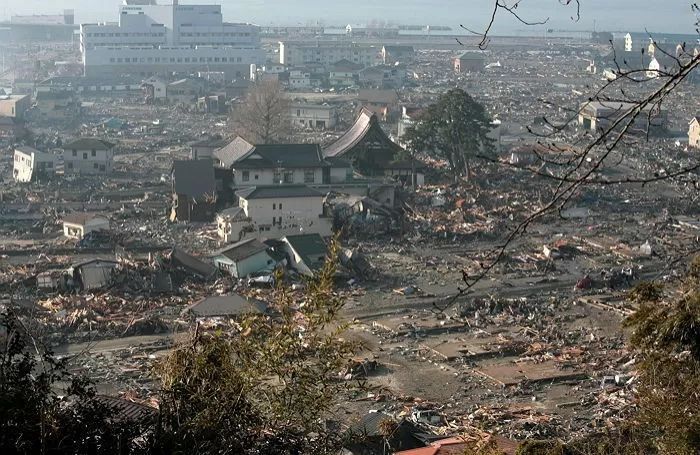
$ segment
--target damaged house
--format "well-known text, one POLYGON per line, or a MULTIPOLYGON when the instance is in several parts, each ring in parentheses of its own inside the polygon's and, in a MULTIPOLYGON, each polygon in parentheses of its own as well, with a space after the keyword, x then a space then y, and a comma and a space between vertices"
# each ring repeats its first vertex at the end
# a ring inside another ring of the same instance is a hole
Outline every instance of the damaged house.
POLYGON ((80 240, 90 233, 105 230, 109 230, 110 226, 110 220, 105 216, 97 214, 80 212, 74 212, 63 217, 63 228, 64 236, 80 240))
POLYGON ((255 238, 251 238, 228 246, 215 252, 212 256, 214 263, 219 269, 228 273, 237 278, 242 278, 264 270, 271 270, 275 267, 276 262, 267 252, 268 246, 255 238))
POLYGON ((249 186, 302 184, 313 185, 327 184, 346 181, 350 168, 350 163, 340 160, 326 160, 319 144, 270 144, 253 146, 239 137, 223 148, 215 152, 215 158, 231 170, 233 177, 232 185, 236 188, 244 188, 249 186))
POLYGON ((219 236, 226 242, 238 242, 246 237, 263 236, 268 238, 304 232, 315 233, 326 236, 332 235, 332 217, 324 217, 324 194, 305 185, 262 185, 245 188, 236 192, 239 202, 238 207, 233 207, 220 212, 217 216, 217 224, 219 236))
POLYGON ((190 147, 190 160, 207 159, 213 159, 213 155, 214 151, 226 146, 229 143, 224 138, 214 136, 216 137, 206 138, 192 143, 190 147))
POLYGON ((114 270, 117 268, 118 262, 111 260, 94 259, 82 262, 72 266, 68 271, 72 278, 74 288, 82 291, 100 289, 110 284, 112 280, 114 270))
POLYGON ((200 160, 174 161, 172 171, 172 190, 173 204, 170 217, 171 221, 197 221, 206 222, 212 220, 215 212, 216 190, 214 171, 211 160, 200 160))
POLYGON ((346 443, 345 448, 351 455, 365 455, 381 453, 393 453, 400 450, 406 450, 426 447, 422 439, 429 435, 425 433, 412 422, 404 418, 398 421, 383 412, 370 412, 349 427, 346 434, 349 442, 346 443), (385 428, 394 428, 388 437, 385 428))
POLYGON ((328 248, 322 237, 318 234, 303 234, 299 235, 287 235, 280 240, 284 243, 284 249, 290 261, 290 266, 299 273, 306 276, 313 276, 315 272, 322 268, 328 253, 328 248))
POLYGON ((33 148, 25 146, 15 148, 13 168, 13 177, 16 182, 21 182, 25 183, 49 178, 54 175, 57 161, 57 157, 50 153, 42 152, 33 148))
POLYGON ((174 267, 183 270, 189 274, 205 280, 209 280, 215 276, 217 272, 217 268, 212 264, 205 262, 194 256, 178 248, 173 248, 169 255, 170 264, 174 267))

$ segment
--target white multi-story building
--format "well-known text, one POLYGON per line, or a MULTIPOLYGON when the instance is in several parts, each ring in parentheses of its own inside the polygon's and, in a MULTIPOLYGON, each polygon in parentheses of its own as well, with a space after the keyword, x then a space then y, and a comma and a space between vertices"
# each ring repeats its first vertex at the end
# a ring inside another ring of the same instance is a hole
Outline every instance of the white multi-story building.
POLYGON ((307 233, 317 233, 323 236, 329 236, 332 232, 332 218, 324 216, 324 202, 325 194, 304 185, 274 185, 270 186, 254 186, 235 192, 239 199, 239 206, 227 209, 217 214, 217 226, 220 237, 226 242, 238 242, 245 238, 256 237, 273 238, 285 235, 307 233))
POLYGON ((175 72, 213 71, 226 73, 227 77, 246 77, 251 64, 264 64, 265 56, 260 46, 259 26, 245 23, 228 23, 223 21, 220 5, 180 5, 176 0, 170 5, 158 5, 154 1, 124 0, 124 4, 120 6, 118 23, 81 24, 80 42, 85 75, 136 74, 142 76, 175 72))
POLYGON ((334 128, 337 122, 337 111, 334 105, 322 104, 293 103, 290 105, 289 117, 293 125, 303 128, 308 128, 306 127, 321 129, 334 128))
POLYGON ((312 81, 310 72, 305 70, 291 70, 289 74, 289 88, 294 89, 307 89, 312 87, 312 81))
POLYGON ((328 42, 311 44, 302 42, 284 41, 280 41, 279 46, 280 64, 290 67, 303 66, 310 63, 317 64, 321 64, 328 68, 342 60, 346 60, 364 67, 371 66, 381 63, 381 49, 374 46, 360 44, 349 42, 328 42))

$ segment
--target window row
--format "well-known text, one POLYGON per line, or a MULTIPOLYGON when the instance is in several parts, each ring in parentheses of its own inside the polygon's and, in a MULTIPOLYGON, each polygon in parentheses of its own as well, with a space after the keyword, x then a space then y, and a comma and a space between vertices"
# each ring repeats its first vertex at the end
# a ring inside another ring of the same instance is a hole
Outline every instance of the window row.
POLYGON ((127 33, 86 33, 86 37, 165 37, 165 32, 153 33, 127 33))
POLYGON ((242 57, 231 58, 223 57, 172 57, 168 58, 154 57, 144 57, 138 58, 134 57, 116 58, 110 58, 110 63, 242 63, 242 57))
POLYGON ((217 37, 244 37, 249 37, 251 34, 248 32, 243 33, 243 32, 234 33, 234 32, 219 33, 213 32, 215 33, 193 33, 195 32, 189 33, 190 32, 184 33, 180 33, 181 36, 194 37, 192 36, 201 37, 210 37, 208 36, 217 37))
MULTIPOLYGON (((89 38, 122 37, 128 38, 129 37, 164 37, 166 33, 162 32, 155 33, 137 32, 133 33, 119 32, 113 33, 86 33, 85 36, 89 38)), ((220 33, 191 33, 181 33, 181 36, 194 37, 251 37, 251 32, 240 32, 236 33, 232 32, 220 33)))
MULTIPOLYGON (((78 154, 77 150, 72 150, 72 156, 77 158, 78 154)), ((91 150, 90 155, 92 157, 96 157, 96 150, 91 150)), ((83 159, 88 159, 88 154, 87 152, 83 152, 83 159)))

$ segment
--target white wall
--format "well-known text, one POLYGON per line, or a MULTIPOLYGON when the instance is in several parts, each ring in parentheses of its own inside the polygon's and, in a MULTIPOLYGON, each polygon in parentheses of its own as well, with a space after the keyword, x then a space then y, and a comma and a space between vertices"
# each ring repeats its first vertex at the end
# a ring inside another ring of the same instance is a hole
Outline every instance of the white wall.
POLYGON ((42 153, 39 154, 35 153, 27 154, 15 149, 13 165, 13 176, 16 182, 31 182, 36 172, 43 171, 48 174, 55 172, 56 156, 42 153))
POLYGON ((332 235, 332 218, 320 218, 323 213, 323 196, 314 197, 267 199, 240 200, 239 205, 243 208, 249 219, 230 223, 217 217, 218 232, 220 237, 226 242, 236 242, 250 237, 263 238, 277 238, 287 235, 306 233, 317 233, 324 237, 332 235))
POLYGON ((335 108, 327 106, 301 105, 291 105, 289 112, 289 117, 296 126, 305 126, 318 127, 318 121, 321 121, 325 123, 325 128, 331 128, 335 126, 336 122, 336 112, 335 108))
POLYGON ((279 42, 280 58, 280 63, 289 66, 301 66, 305 63, 311 62, 324 64, 328 66, 334 64, 343 59, 366 66, 373 66, 381 62, 381 49, 379 48, 364 46, 359 46, 348 43, 343 43, 335 45, 322 45, 318 46, 291 42, 279 42))
POLYGON ((274 217, 274 223, 279 224, 280 217, 283 224, 289 220, 300 219, 318 218, 323 212, 323 196, 313 197, 285 198, 273 199, 258 199, 248 200, 245 208, 247 216, 259 224, 273 224, 274 217))

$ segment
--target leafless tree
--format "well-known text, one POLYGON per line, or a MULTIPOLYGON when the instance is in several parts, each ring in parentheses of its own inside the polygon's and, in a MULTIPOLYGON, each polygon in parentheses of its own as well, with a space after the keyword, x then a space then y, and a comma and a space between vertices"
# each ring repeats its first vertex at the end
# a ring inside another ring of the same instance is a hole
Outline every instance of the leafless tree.
POLYGON ((291 131, 291 123, 289 119, 290 100, 286 96, 280 85, 277 81, 262 81, 256 83, 250 90, 244 102, 234 109, 233 119, 237 134, 256 144, 262 144, 279 143, 289 139, 291 131))
MULTIPOLYGON (((554 182, 552 195, 535 210, 511 228, 501 244, 481 266, 481 270, 476 275, 463 271, 463 284, 456 295, 435 304, 436 311, 444 311, 470 292, 473 287, 490 273, 507 254, 512 243, 536 221, 553 214, 561 214, 565 207, 583 186, 610 185, 633 183, 642 185, 663 180, 691 178, 696 188, 695 172, 700 170, 700 158, 688 165, 671 168, 653 169, 642 175, 633 175, 617 180, 600 177, 604 167, 620 157, 630 145, 642 139, 638 134, 632 134, 641 121, 646 121, 647 140, 654 116, 668 100, 700 65, 700 55, 684 43, 677 49, 665 49, 649 34, 651 44, 659 55, 671 63, 659 69, 652 69, 615 56, 615 79, 606 83, 589 97, 589 101, 603 103, 616 108, 607 120, 606 125, 594 133, 582 136, 575 153, 564 159, 553 159, 545 154, 538 154, 539 162, 553 165, 555 172, 544 172, 527 166, 513 165, 502 160, 496 162, 501 165, 527 170, 554 182)), ((478 48, 485 49, 490 41, 490 33, 500 11, 508 13, 525 25, 540 25, 548 22, 549 18, 538 20, 525 20, 522 15, 527 4, 524 0, 494 0, 494 6, 488 23, 483 32, 477 32, 465 26, 461 28, 479 37, 478 48)), ((567 106, 554 106, 568 111, 568 119, 557 124, 544 120, 550 130, 546 134, 529 131, 538 138, 545 150, 557 151, 557 146, 551 141, 577 119, 585 105, 574 108, 567 106)), ((576 21, 580 18, 581 0, 552 0, 560 5, 576 8, 572 19, 576 21)), ((698 34, 700 34, 700 23, 697 18, 700 13, 700 6, 694 3, 689 6, 698 34)), ((698 250, 691 247, 688 256, 698 250)), ((484 156, 488 161, 494 158, 484 156)), ((678 262, 677 258, 669 263, 678 262)))

